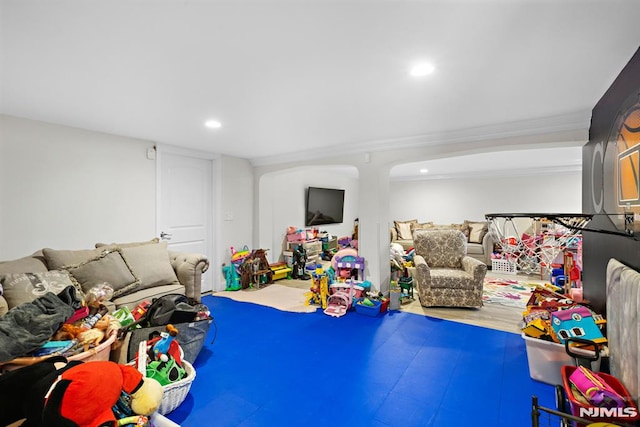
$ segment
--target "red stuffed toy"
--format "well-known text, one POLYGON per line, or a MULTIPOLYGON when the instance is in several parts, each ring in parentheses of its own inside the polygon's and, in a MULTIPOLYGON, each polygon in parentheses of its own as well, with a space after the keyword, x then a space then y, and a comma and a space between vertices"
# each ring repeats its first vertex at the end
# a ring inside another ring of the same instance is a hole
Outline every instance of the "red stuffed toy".
MULTIPOLYGON (((16 370, 0 376, 0 388, 10 391, 11 382, 19 382, 25 379, 35 380, 26 396, 21 397, 26 400, 18 414, 14 409, 13 421, 25 417, 26 421, 22 426, 72 427, 83 427, 116 426, 117 422, 112 409, 124 391, 132 396, 131 407, 134 413, 141 415, 149 415, 156 411, 161 402, 163 390, 158 382, 149 378, 144 378, 140 372, 133 367, 105 361, 72 362, 59 369, 50 369, 48 373, 37 367, 41 363, 16 370), (8 375, 11 378, 2 378, 8 375)), ((54 363, 48 363, 52 368, 54 363)))

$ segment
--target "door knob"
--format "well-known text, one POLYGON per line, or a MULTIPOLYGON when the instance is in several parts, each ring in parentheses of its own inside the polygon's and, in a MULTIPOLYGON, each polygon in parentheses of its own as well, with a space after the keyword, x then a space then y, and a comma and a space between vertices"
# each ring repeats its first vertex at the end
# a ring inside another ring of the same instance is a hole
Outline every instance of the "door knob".
POLYGON ((160 234, 160 238, 164 240, 171 240, 172 236, 173 235, 168 233, 162 232, 160 234))

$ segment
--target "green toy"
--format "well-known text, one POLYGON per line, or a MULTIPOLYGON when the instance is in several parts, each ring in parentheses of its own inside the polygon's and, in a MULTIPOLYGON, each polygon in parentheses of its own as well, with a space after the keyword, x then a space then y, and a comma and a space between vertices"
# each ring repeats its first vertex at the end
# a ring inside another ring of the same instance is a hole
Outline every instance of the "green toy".
POLYGON ((159 382, 163 386, 178 381, 186 377, 186 372, 184 368, 177 363, 173 357, 164 354, 160 356, 160 360, 149 362, 146 368, 146 375, 148 378, 152 378, 159 382))
POLYGON ((241 289, 240 277, 236 269, 233 265, 227 265, 223 264, 222 269, 226 282, 226 286, 225 290, 230 291, 236 291, 241 289))

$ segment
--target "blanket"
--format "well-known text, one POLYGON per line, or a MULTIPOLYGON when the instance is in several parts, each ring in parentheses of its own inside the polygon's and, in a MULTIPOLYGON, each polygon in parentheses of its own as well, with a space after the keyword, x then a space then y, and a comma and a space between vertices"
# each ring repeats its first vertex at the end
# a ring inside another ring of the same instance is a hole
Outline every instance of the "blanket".
POLYGON ((69 304, 55 294, 50 292, 30 302, 22 304, 13 308, 0 318, 0 363, 12 360, 17 357, 24 356, 40 347, 51 338, 54 333, 61 327, 63 323, 75 313, 75 309, 69 304))

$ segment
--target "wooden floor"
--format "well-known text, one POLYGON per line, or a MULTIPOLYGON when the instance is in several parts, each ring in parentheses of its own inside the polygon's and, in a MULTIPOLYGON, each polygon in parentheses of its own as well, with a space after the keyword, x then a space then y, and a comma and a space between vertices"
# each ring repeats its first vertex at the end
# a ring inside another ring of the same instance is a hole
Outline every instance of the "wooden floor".
MULTIPOLYGON (((400 310, 407 312, 484 327, 519 334, 521 334, 522 309, 498 304, 487 303, 482 308, 422 307, 419 302, 416 293, 416 300, 401 305, 400 310)), ((493 273, 489 271, 486 277, 520 280, 531 282, 545 283, 538 276, 516 275, 509 275, 497 273, 493 273)), ((309 289, 311 285, 311 280, 284 279, 277 282, 279 284, 298 288, 309 289)))

